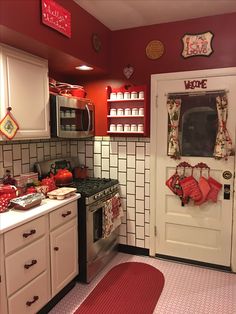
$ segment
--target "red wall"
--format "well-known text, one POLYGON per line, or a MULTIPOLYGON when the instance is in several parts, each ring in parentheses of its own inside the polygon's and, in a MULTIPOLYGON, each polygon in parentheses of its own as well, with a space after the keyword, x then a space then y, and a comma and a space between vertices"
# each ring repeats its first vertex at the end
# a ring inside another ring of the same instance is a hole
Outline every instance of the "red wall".
MULTIPOLYGON (((44 44, 44 51, 38 51, 38 55, 45 57, 50 57, 51 47, 93 65, 108 70, 109 64, 109 55, 111 31, 80 7, 72 0, 56 0, 57 3, 61 5, 71 13, 71 29, 72 37, 68 38, 55 30, 41 23, 41 0, 1 0, 0 7, 0 12, 1 16, 0 25, 4 25, 4 30, 1 34, 5 43, 10 44, 18 48, 22 48, 26 47, 29 52, 34 52, 34 41, 44 44), (92 49, 91 40, 91 33, 98 33, 103 44, 102 49, 99 54, 92 49), (20 39, 26 42, 17 42, 16 35, 12 31, 16 32, 25 36, 20 39), (30 47, 26 40, 30 41, 30 47)), ((36 49, 41 49, 39 45, 36 49)), ((62 59, 60 63, 64 63, 62 59)))
POLYGON ((236 13, 205 18, 194 19, 180 22, 168 23, 150 26, 112 32, 111 57, 111 74, 108 80, 98 81, 96 80, 85 83, 86 88, 89 97, 93 99, 96 105, 96 135, 105 135, 107 127, 104 115, 104 107, 106 106, 105 97, 105 86, 111 84, 110 79, 113 78, 112 86, 118 86, 128 82, 124 80, 123 69, 127 64, 132 65, 135 70, 129 82, 138 85, 147 84, 149 92, 150 90, 150 78, 151 74, 205 69, 212 68, 219 68, 236 66, 236 38, 235 34, 236 26, 236 13), (185 59, 181 56, 182 48, 182 43, 181 39, 185 33, 200 33, 210 31, 214 34, 213 45, 214 53, 209 57, 194 57, 185 59), (148 59, 145 53, 146 46, 150 40, 158 40, 162 41, 165 47, 165 52, 163 56, 156 60, 152 60, 148 59))

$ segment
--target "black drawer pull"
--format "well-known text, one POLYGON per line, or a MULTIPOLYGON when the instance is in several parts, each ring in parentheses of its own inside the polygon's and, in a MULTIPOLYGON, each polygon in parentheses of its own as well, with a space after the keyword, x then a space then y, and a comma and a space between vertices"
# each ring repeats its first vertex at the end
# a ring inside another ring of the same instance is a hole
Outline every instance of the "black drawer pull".
POLYGON ((54 247, 55 252, 56 251, 59 251, 59 247, 54 247))
POLYGON ((27 301, 26 304, 28 306, 30 306, 34 303, 39 299, 39 296, 34 296, 32 301, 27 301))
POLYGON ((30 230, 29 232, 23 233, 23 237, 26 238, 36 233, 36 230, 34 229, 30 230))
POLYGON ((28 269, 34 265, 37 264, 37 260, 32 260, 31 264, 25 264, 24 267, 26 269, 28 269))
POLYGON ((63 219, 64 218, 72 213, 70 212, 72 211, 67 211, 67 212, 62 214, 63 219))

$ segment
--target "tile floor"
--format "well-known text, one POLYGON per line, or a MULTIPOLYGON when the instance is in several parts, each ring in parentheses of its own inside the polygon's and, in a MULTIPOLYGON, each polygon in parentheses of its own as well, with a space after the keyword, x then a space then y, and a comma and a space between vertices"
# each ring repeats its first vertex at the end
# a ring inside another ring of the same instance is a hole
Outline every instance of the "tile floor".
MULTIPOLYGON (((144 256, 136 256, 122 253, 118 253, 116 257, 111 262, 90 284, 84 284, 78 283, 50 312, 50 314, 72 314, 96 285, 103 276, 108 271, 117 264, 129 261, 134 261, 147 263, 159 269, 165 275, 165 284, 161 295, 153 314, 236 314, 236 274, 229 273, 221 271, 208 269, 201 267, 193 266, 175 262, 171 262, 144 256)), ((100 314, 107 314, 105 313, 97 313, 100 314)))

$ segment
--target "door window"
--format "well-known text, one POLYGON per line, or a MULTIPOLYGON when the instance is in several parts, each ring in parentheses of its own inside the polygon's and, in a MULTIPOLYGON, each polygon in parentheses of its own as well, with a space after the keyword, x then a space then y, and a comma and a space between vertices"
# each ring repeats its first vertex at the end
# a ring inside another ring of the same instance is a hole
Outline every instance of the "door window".
MULTIPOLYGON (((201 94, 175 94, 177 95, 171 94, 170 98, 177 99, 175 98, 181 99, 181 107, 179 121, 179 134, 180 156, 198 156, 213 157, 214 149, 215 145, 218 126, 218 118, 216 104, 216 92, 201 94)), ((170 126, 170 120, 169 123, 170 126)))

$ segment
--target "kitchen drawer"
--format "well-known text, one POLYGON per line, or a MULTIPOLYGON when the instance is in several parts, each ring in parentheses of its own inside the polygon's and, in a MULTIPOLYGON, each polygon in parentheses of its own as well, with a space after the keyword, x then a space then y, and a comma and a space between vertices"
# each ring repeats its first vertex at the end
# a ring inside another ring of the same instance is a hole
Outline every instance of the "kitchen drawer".
POLYGON ((63 206, 56 210, 50 213, 50 230, 51 230, 55 228, 68 221, 77 215, 77 201, 75 201, 63 206))
POLYGON ((48 257, 49 253, 48 242, 48 238, 44 237, 13 254, 7 257, 5 262, 6 272, 7 295, 9 296, 23 286, 33 279, 45 270, 48 266, 48 257))
POLYGON ((41 217, 33 220, 27 223, 9 231, 4 234, 5 251, 5 255, 30 243, 46 233, 47 223, 47 216, 45 215, 41 217))
POLYGON ((9 314, 34 314, 40 310, 50 299, 49 280, 49 276, 46 271, 32 281, 26 286, 17 292, 11 297, 10 297, 8 301, 9 309, 9 314))

